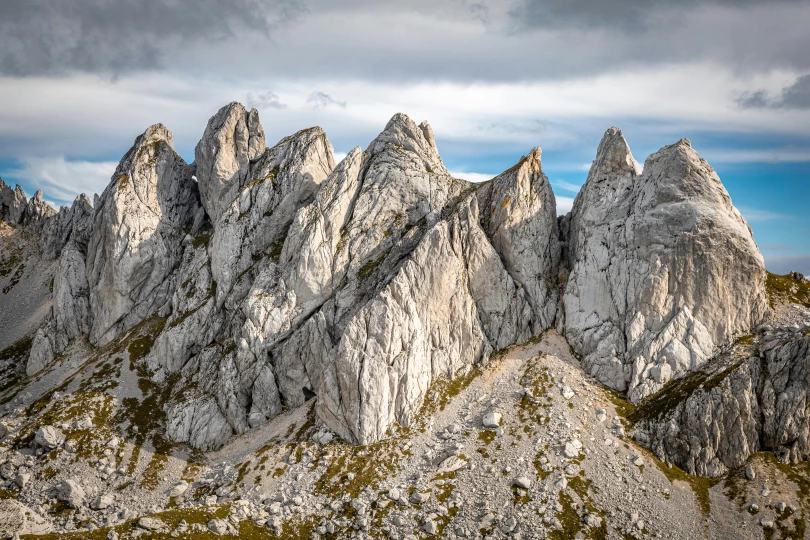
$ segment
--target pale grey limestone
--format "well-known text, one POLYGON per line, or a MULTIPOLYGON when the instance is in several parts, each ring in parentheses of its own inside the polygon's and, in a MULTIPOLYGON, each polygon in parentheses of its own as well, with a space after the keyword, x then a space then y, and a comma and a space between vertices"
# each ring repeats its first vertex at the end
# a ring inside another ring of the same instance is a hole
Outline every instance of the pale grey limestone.
POLYGON ((752 454, 762 450, 773 451, 782 462, 795 463, 810 458, 810 411, 806 398, 810 384, 810 336, 801 333, 783 334, 762 335, 762 345, 751 356, 735 357, 722 357, 684 380, 688 385, 675 383, 642 409, 642 417, 636 426, 635 438, 656 453, 659 458, 676 464, 691 474, 716 477, 743 465, 752 454))
POLYGON ((765 294, 765 268, 749 227, 732 203, 715 172, 694 150, 687 139, 663 148, 648 158, 642 174, 619 130, 611 127, 602 140, 585 185, 577 197, 570 217, 568 245, 569 275, 563 299, 560 325, 574 350, 583 357, 583 367, 604 383, 627 394, 635 402, 661 388, 671 378, 679 377, 701 366, 717 347, 755 327, 770 314, 765 294))
POLYGON ((162 125, 157 123, 140 136, 121 162, 95 208, 93 228, 87 251, 86 274, 88 279, 91 315, 90 341, 97 344, 105 344, 155 311, 170 298, 173 286, 167 279, 181 257, 181 243, 184 227, 189 227, 199 205, 196 183, 191 179, 193 171, 173 149, 172 134, 162 125))

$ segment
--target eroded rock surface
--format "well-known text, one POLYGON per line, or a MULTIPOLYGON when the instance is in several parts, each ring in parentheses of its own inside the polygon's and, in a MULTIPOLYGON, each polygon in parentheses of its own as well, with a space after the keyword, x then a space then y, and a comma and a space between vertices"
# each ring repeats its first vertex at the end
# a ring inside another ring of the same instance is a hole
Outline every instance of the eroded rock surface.
POLYGON ((810 456, 810 412, 806 397, 810 388, 810 334, 781 330, 767 333, 758 337, 755 345, 742 352, 729 352, 705 368, 674 383, 641 407, 637 413, 636 438, 655 452, 660 458, 676 464, 692 474, 707 476, 719 476, 728 470, 742 466, 750 456, 761 450, 773 451, 781 461, 792 463, 807 460, 810 456))
POLYGON ((563 299, 564 332, 575 351, 583 357, 583 366, 605 384, 626 393, 633 402, 655 392, 670 380, 701 367, 716 348, 759 324, 768 314, 764 264, 747 223, 736 210, 715 172, 694 150, 687 139, 663 148, 648 158, 642 174, 619 130, 611 127, 602 140, 587 181, 575 201, 570 219, 568 252, 570 271, 563 299))
POLYGON ((120 163, 109 186, 105 190, 95 208, 93 227, 87 250, 86 271, 92 315, 90 339, 93 343, 105 344, 155 311, 169 299, 174 285, 166 280, 182 256, 181 243, 185 229, 190 228, 200 208, 197 185, 192 178, 194 169, 186 164, 173 148, 172 134, 163 126, 158 124, 149 128, 136 142, 120 163))

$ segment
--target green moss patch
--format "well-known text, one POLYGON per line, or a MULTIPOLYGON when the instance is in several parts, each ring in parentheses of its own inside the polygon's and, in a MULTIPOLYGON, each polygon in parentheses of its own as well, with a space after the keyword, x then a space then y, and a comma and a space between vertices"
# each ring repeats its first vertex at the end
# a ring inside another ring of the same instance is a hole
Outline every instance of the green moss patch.
POLYGON ((810 283, 795 279, 789 275, 779 275, 768 272, 766 280, 766 290, 770 304, 772 308, 777 304, 786 302, 798 304, 810 309, 810 283))

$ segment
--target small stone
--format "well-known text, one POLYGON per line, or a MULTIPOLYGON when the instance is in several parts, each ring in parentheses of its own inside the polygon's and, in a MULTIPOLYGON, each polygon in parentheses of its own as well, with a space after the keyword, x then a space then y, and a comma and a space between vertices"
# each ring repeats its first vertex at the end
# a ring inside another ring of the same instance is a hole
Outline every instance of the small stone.
POLYGON ((512 532, 516 529, 518 524, 517 520, 514 516, 510 516, 503 524, 500 528, 501 532, 505 534, 508 534, 512 532))
POLYGON ((514 480, 513 485, 526 490, 530 489, 532 483, 531 479, 525 476, 521 476, 514 480))
POLYGON ((103 510, 111 506, 114 502, 114 497, 110 494, 102 494, 95 498, 90 505, 91 509, 96 510, 103 510))
POLYGON ((564 489, 567 487, 568 483, 567 479, 565 477, 561 477, 555 484, 555 487, 559 489, 564 489))
POLYGON ((35 444, 47 450, 52 450, 57 448, 65 442, 65 437, 60 430, 53 426, 46 425, 39 428, 35 436, 35 444))
POLYGON ((356 499, 351 502, 352 509, 353 507, 360 516, 366 513, 367 507, 367 503, 360 499, 356 499))
POLYGON ((784 512, 786 508, 786 504, 783 502, 779 502, 776 507, 778 512, 780 513, 784 512))
POLYGON ((148 517, 141 517, 137 522, 137 526, 142 529, 153 531, 159 530, 165 527, 165 525, 160 519, 148 517))
POLYGON ((106 540, 119 540, 118 532, 114 531, 109 531, 106 536, 106 540))
POLYGON ((181 480, 170 488, 166 494, 170 497, 178 497, 184 494, 188 490, 189 484, 185 481, 181 480))
POLYGON ((571 399, 575 394, 573 390, 569 387, 568 386, 564 386, 561 391, 562 396, 567 400, 571 399))
POLYGON ((770 492, 770 489, 767 487, 763 487, 759 494, 764 497, 765 497, 769 496, 770 492))
POLYGON ((636 466, 640 467, 644 465, 644 461, 642 457, 638 456, 633 462, 636 466))
POLYGON ((745 468, 745 475, 748 480, 754 480, 756 477, 756 473, 751 465, 747 465, 745 468))
POLYGON ((602 518, 594 514, 586 514, 583 521, 589 527, 593 528, 597 528, 601 527, 602 522, 602 518))
POLYGON ((572 459, 579 456, 579 451, 571 442, 565 443, 564 451, 564 455, 568 458, 572 459))
POLYGON ((490 412, 485 415, 482 419, 482 423, 484 427, 491 428, 495 428, 499 427, 502 420, 502 415, 498 412, 490 412))
POLYGON ((454 472, 464 467, 468 463, 460 457, 456 456, 450 456, 442 461, 438 469, 438 473, 454 472))
POLYGON ((774 522, 770 520, 764 520, 764 519, 760 521, 760 525, 764 528, 769 529, 773 529, 774 527, 774 522))
POLYGON ((427 501, 430 497, 430 493, 423 493, 418 491, 414 491, 409 498, 410 502, 414 504, 421 504, 427 501))
POLYGON ((390 500, 395 501, 399 500, 401 496, 400 490, 396 488, 392 488, 394 489, 389 490, 387 494, 386 495, 390 500))
POLYGON ((223 535, 228 533, 228 524, 226 520, 220 519, 212 519, 207 523, 208 529, 212 532, 217 535, 223 535))
POLYGON ((438 531, 438 526, 433 520, 429 520, 424 524, 424 528, 425 532, 432 535, 437 533, 438 531))
POLYGON ((26 473, 21 473, 16 475, 14 479, 14 483, 21 489, 22 489, 27 485, 30 480, 32 474, 26 473))

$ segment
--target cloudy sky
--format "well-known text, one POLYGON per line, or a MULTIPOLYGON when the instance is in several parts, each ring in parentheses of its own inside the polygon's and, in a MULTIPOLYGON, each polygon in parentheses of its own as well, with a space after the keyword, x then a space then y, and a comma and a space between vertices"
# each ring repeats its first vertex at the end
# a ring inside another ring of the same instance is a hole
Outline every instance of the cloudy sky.
POLYGON ((684 137, 715 167, 736 204, 750 223, 770 270, 782 273, 792 269, 810 272, 810 0, 411 0, 404 2, 361 0, 30 0, 0 3, 0 175, 9 183, 20 183, 29 194, 40 188, 54 205, 69 204, 78 193, 102 192, 121 156, 146 127, 160 121, 173 130, 176 149, 188 161, 209 117, 221 106, 234 99, 259 109, 269 142, 311 125, 323 126, 339 155, 368 143, 397 111, 431 122, 445 163, 457 176, 484 180, 511 166, 534 146, 542 146, 544 168, 554 187, 560 212, 566 212, 583 181, 603 131, 613 125, 621 127, 639 162, 660 147, 684 137))

